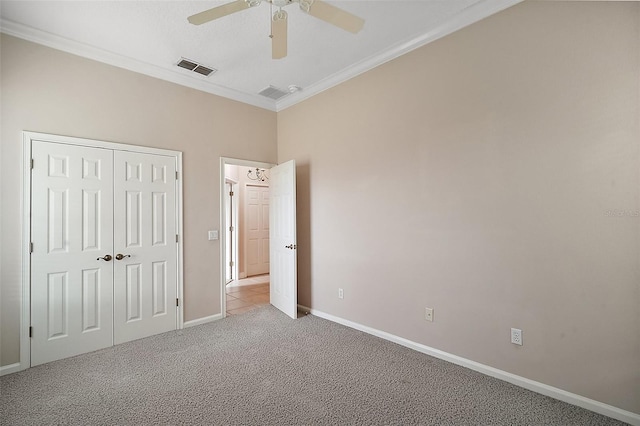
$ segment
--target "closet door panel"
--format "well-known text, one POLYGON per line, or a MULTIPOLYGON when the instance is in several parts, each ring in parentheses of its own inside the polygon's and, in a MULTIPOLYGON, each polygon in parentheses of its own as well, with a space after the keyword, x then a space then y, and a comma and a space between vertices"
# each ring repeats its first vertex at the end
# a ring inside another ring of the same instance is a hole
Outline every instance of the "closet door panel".
POLYGON ((33 252, 31 256, 31 323, 33 330, 31 345, 31 366, 107 347, 112 345, 113 262, 104 256, 113 254, 113 151, 109 150, 41 141, 33 141, 32 146, 33 169, 31 195, 33 252))
POLYGON ((176 195, 175 158, 167 156, 116 151, 114 155, 114 244, 116 255, 114 266, 114 338, 116 344, 176 329, 177 309, 176 305, 177 291, 176 195))

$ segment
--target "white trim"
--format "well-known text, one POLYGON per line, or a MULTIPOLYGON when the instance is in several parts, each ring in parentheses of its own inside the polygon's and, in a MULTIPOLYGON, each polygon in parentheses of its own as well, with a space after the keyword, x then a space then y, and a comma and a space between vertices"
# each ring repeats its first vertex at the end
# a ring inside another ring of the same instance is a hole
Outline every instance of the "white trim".
POLYGON ((204 324, 212 322, 219 320, 223 318, 222 314, 216 314, 210 316, 184 322, 183 327, 187 328, 204 324))
POLYGON ((0 376, 2 376, 10 374, 24 370, 26 368, 23 368, 21 363, 13 363, 15 364, 11 364, 4 366, 0 366, 0 376))
POLYGON ((276 103, 276 111, 281 111, 342 83, 407 53, 441 38, 523 1, 524 0, 483 0, 461 11, 455 16, 428 32, 411 39, 396 44, 386 50, 352 65, 299 91, 285 97, 276 103))
POLYGON ((176 170, 178 174, 178 178, 176 181, 176 207, 177 231, 179 236, 178 241, 177 265, 178 271, 178 290, 177 295, 179 302, 176 327, 178 330, 184 328, 184 242, 183 208, 183 165, 182 152, 177 152, 176 159, 176 170))
POLYGON ((31 224, 31 160, 32 156, 31 139, 29 133, 23 132, 23 151, 22 174, 21 206, 22 236, 22 272, 20 314, 20 348, 19 352, 20 356, 20 361, 19 365, 21 370, 29 368, 31 364, 30 355, 30 346, 31 340, 29 336, 30 318, 30 282, 31 264, 30 260, 31 224))
MULTIPOLYGON (((237 203, 233 202, 233 198, 237 194, 239 199, 239 195, 237 187, 238 182, 234 179, 225 176, 225 183, 224 181, 222 196, 226 199, 227 195, 229 191, 226 185, 230 185, 230 190, 234 195, 230 197, 232 201, 232 205, 230 209, 230 214, 234 229, 233 231, 229 231, 230 226, 226 223, 226 207, 225 210, 225 227, 220 230, 221 233, 231 232, 232 238, 232 260, 235 259, 234 264, 231 268, 231 280, 226 276, 227 264, 221 265, 225 272, 224 277, 224 284, 225 286, 237 278, 238 261, 237 248, 238 245, 237 240, 237 230, 239 229, 237 223, 237 210, 238 212, 237 203)), ((221 247, 221 249, 226 251, 226 238, 225 241, 225 246, 221 247)))
POLYGON ((184 237, 183 227, 182 152, 178 151, 132 145, 74 137, 63 136, 27 131, 23 131, 23 154, 22 189, 22 222, 23 234, 22 245, 23 249, 22 268, 22 293, 20 323, 20 369, 30 368, 30 340, 29 336, 30 316, 30 279, 31 205, 31 173, 32 141, 39 141, 78 146, 82 146, 140 153, 144 153, 174 157, 176 161, 176 169, 178 176, 176 183, 176 216, 177 224, 176 228, 179 236, 177 259, 177 294, 181 304, 177 307, 176 329, 183 329, 184 307, 184 295, 183 244, 184 237))
POLYGON ((120 143, 92 139, 58 135, 27 131, 23 131, 23 135, 29 138, 29 142, 34 141, 39 141, 57 143, 69 145, 86 146, 113 150, 124 151, 139 153, 146 153, 158 155, 162 155, 172 157, 181 157, 181 152, 179 151, 120 143))
POLYGON ((4 19, 0 19, 0 32, 69 53, 146 75, 205 92, 273 111, 281 111, 326 90, 424 45, 436 40, 523 1, 524 0, 483 0, 463 10, 436 28, 429 32, 403 42, 398 43, 382 52, 363 60, 316 83, 290 95, 277 102, 256 94, 246 93, 213 83, 205 77, 189 74, 185 71, 177 68, 175 70, 147 63, 65 38, 4 19))
POLYGON ((0 32, 29 41, 79 56, 170 82, 265 109, 275 111, 275 102, 258 94, 250 94, 213 83, 204 76, 192 75, 177 67, 173 70, 144 62, 62 37, 18 23, 5 19, 0 19, 0 32))
POLYGON ((549 397, 628 423, 632 425, 640 426, 640 415, 629 411, 625 410, 576 394, 492 367, 452 354, 379 330, 314 309, 299 304, 298 308, 303 311, 309 312, 313 315, 366 333, 420 352, 484 374, 549 397))
MULTIPOLYGON (((227 225, 226 222, 225 199, 224 193, 225 191, 225 165, 231 165, 247 167, 256 167, 268 169, 272 168, 276 164, 224 157, 220 157, 220 229, 225 230, 227 225)), ((226 256, 226 232, 220 232, 220 301, 222 319, 226 317, 226 268, 225 266, 227 261, 226 256)), ((246 278, 246 273, 237 275, 239 279, 246 278)), ((235 204, 238 205, 239 201, 235 204)))

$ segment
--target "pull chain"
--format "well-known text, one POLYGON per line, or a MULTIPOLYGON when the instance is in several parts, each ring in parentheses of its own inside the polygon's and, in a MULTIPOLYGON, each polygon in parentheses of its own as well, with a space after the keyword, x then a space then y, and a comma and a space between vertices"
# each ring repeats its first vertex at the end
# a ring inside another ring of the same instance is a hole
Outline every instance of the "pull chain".
POLYGON ((273 5, 272 1, 269 1, 270 7, 270 15, 269 19, 270 25, 270 33, 269 38, 273 39, 273 13, 272 11, 273 5))

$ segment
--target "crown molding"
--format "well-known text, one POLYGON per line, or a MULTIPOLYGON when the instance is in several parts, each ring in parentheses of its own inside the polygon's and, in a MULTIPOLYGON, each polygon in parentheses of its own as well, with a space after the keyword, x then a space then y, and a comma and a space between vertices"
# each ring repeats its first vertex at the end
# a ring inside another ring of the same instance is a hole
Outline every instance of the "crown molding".
POLYGON ((395 45, 379 54, 374 55, 297 92, 291 94, 276 102, 258 95, 250 94, 212 83, 203 77, 187 75, 178 70, 171 70, 71 40, 8 20, 0 18, 0 32, 69 53, 128 70, 254 106, 272 111, 281 111, 385 63, 474 23, 523 1, 524 0, 483 0, 465 9, 433 30, 395 45))
POLYGON ((462 10, 456 15, 431 31, 395 45, 379 54, 370 57, 357 63, 314 84, 284 98, 276 102, 276 111, 281 111, 316 95, 409 52, 441 38, 525 0, 484 0, 462 10))
POLYGON ((206 77, 190 76, 182 74, 181 70, 171 70, 81 43, 11 21, 0 18, 0 32, 12 36, 103 63, 132 71, 226 98, 272 111, 276 110, 275 102, 257 95, 252 95, 206 81, 206 77))

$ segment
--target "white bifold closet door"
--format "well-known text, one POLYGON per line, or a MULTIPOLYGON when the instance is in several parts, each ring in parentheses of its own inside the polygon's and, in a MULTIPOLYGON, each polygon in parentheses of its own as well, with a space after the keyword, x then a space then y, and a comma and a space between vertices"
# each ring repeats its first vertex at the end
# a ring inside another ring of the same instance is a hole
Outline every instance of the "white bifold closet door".
POLYGON ((31 257, 31 362, 32 366, 171 330, 176 329, 176 270, 177 266, 175 178, 175 158, 160 155, 135 153, 99 148, 34 141, 32 145, 32 234, 33 250, 31 257))

